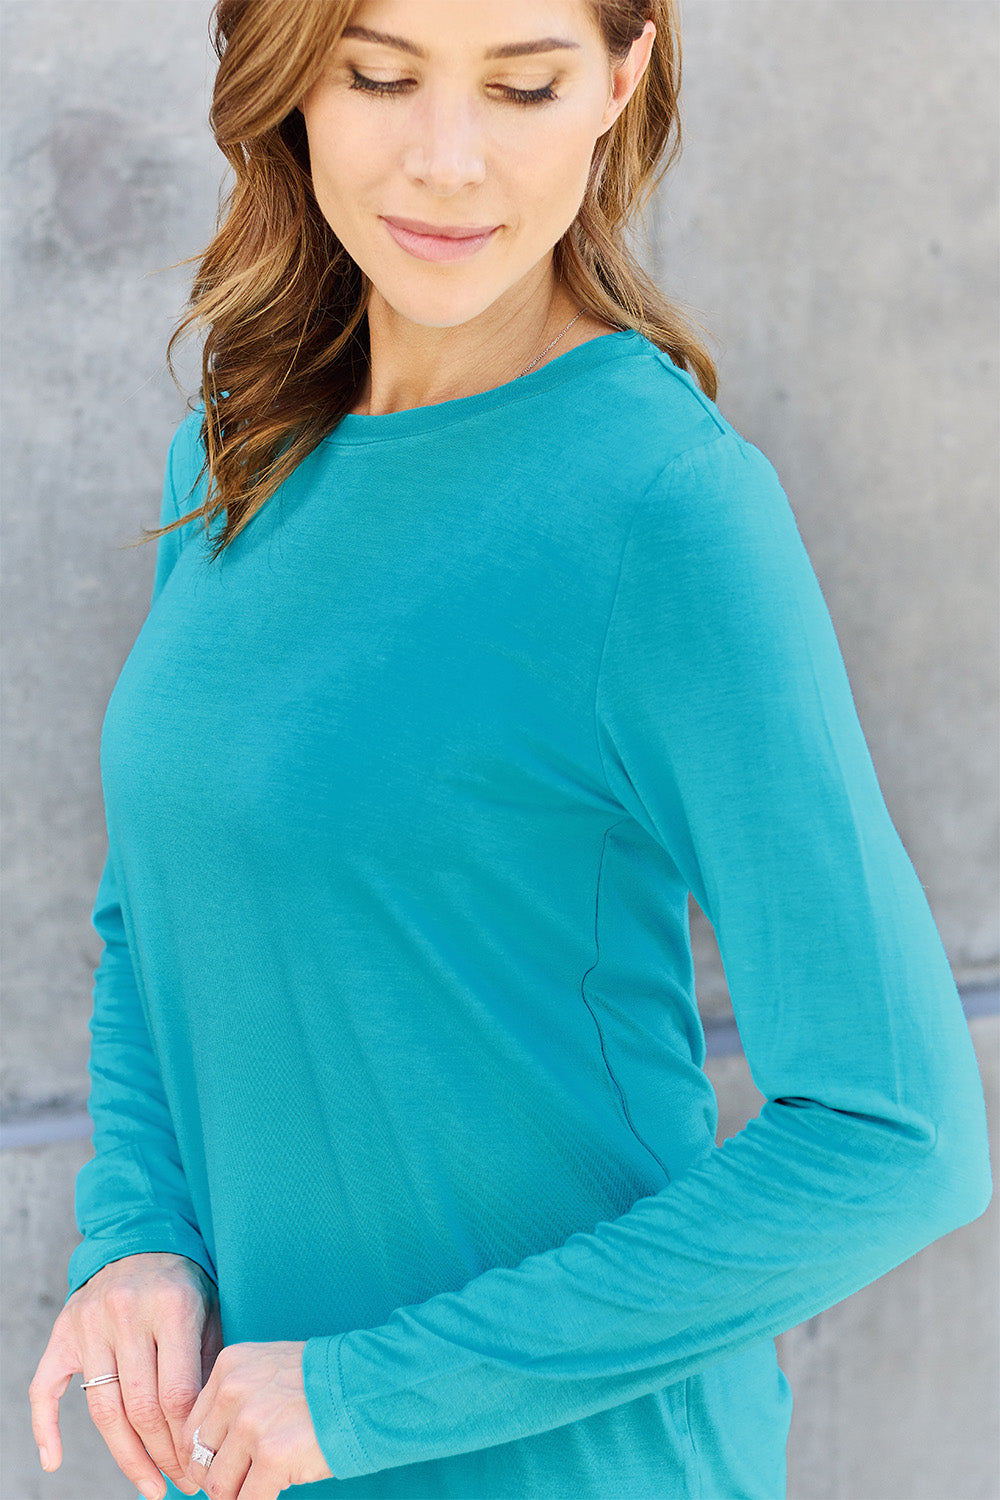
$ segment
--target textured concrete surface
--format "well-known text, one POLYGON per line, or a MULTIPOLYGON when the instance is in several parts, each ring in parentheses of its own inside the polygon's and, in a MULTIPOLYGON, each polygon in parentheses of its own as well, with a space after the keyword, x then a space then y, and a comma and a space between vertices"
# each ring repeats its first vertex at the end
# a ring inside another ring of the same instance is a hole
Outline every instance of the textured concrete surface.
POLYGON ((90 977, 98 953, 88 916, 105 848, 97 753, 104 706, 146 609, 154 560, 152 548, 120 550, 146 524, 156 524, 165 448, 185 408, 164 367, 164 344, 186 294, 185 272, 152 273, 194 252, 211 234, 222 160, 205 127, 208 5, 198 0, 8 0, 1 8, 4 124, 3 391, 4 885, 4 982, 6 1006, 3 1095, 7 1109, 81 1096, 90 977))
MULTIPOLYGON (((922 881, 958 979, 997 975, 996 556, 996 68, 999 13, 989 0, 685 0, 685 156, 649 212, 650 264, 663 288, 685 299, 714 333, 724 412, 770 456, 782 477, 832 612, 885 798, 922 881)), ((196 252, 211 234, 222 162, 206 129, 208 0, 4 0, 0 10, 4 125, 2 526, 4 679, 3 1103, 8 1115, 27 1120, 85 1097, 86 1022, 97 943, 87 920, 105 848, 97 755, 104 704, 146 610, 154 553, 123 546, 156 517, 164 452, 185 407, 164 369, 163 346, 185 296, 187 271, 153 272, 196 252)), ((783 1340, 798 1397, 791 1454, 794 1500, 977 1500, 1000 1491, 986 1397, 995 1382, 995 1211, 783 1340)), ((23 1392, 61 1298, 72 1235, 72 1179, 87 1146, 75 1141, 5 1152, 4 1500, 116 1500, 122 1489, 72 1392, 66 1401, 73 1458, 60 1476, 42 1476, 25 1441, 23 1392)), ((709 925, 695 917, 699 996, 708 1017, 726 1016, 726 985, 709 925)), ((728 1121, 757 1108, 740 1058, 714 1058, 728 1121)), ((995 1022, 972 1026, 995 1079, 995 1022)))

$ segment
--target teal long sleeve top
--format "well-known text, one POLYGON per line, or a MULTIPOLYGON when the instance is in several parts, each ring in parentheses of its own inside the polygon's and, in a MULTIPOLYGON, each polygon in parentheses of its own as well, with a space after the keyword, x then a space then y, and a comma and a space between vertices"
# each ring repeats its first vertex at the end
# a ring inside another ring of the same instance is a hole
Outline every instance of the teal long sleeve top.
MULTIPOLYGON (((883 801, 824 599, 775 469, 653 343, 626 329, 577 346, 525 377, 472 396, 385 415, 346 415, 214 563, 198 521, 160 539, 152 605, 109 699, 100 748, 109 848, 92 918, 104 945, 95 978, 90 1071, 95 1154, 76 1179, 80 1243, 69 1264, 71 1292, 109 1261, 151 1249, 188 1255, 218 1281, 225 1342, 304 1339, 304 1389, 333 1478, 308 1487, 309 1496, 542 1500, 781 1500, 791 1399, 773 1337, 850 1294, 982 1211, 991 1197, 983 1095, 961 1002, 923 891, 883 801), (689 891, 713 923, 761 1113, 721 1146, 696 1001, 688 923, 689 891)), ((167 465, 162 521, 184 515, 203 498, 198 412, 177 429, 167 465)))

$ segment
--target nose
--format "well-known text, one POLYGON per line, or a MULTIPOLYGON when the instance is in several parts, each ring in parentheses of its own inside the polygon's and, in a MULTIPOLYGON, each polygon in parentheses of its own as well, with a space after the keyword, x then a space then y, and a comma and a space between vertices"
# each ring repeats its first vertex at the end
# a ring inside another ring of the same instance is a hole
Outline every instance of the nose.
POLYGON ((443 196, 469 185, 483 183, 486 169, 486 149, 485 126, 481 108, 463 91, 456 89, 428 89, 407 113, 405 127, 409 137, 405 143, 403 165, 409 179, 443 196))

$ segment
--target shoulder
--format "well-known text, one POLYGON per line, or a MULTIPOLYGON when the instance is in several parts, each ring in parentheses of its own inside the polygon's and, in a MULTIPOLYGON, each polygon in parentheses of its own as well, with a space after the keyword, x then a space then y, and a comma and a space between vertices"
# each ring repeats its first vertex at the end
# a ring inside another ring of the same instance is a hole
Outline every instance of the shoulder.
MULTIPOLYGON (((203 404, 199 403, 177 426, 171 438, 166 459, 160 508, 159 525, 167 526, 202 506, 206 495, 205 450, 202 438, 203 404)), ((160 538, 160 554, 164 559, 157 576, 159 585, 161 572, 164 578, 184 542, 202 523, 196 520, 187 523, 171 536, 160 538)))
POLYGON ((814 572, 791 504, 772 460, 734 427, 688 373, 675 366, 668 355, 643 339, 644 350, 614 363, 604 372, 605 380, 617 382, 631 391, 622 439, 642 455, 633 469, 621 578, 637 580, 641 595, 663 602, 665 595, 684 596, 706 616, 725 604, 731 620, 746 606, 793 593, 796 580, 808 593, 814 590, 814 572))
POLYGON ((667 353, 639 333, 621 347, 620 353, 597 370, 588 394, 589 416, 614 446, 623 470, 628 471, 634 494, 648 491, 654 502, 657 496, 706 495, 755 488, 773 491, 781 488, 774 468, 762 452, 744 438, 690 374, 676 365, 667 353))
POLYGON ((188 413, 175 429, 169 446, 166 468, 167 485, 172 495, 178 516, 201 502, 194 494, 205 460, 205 449, 202 436, 202 427, 204 415, 204 404, 200 401, 197 406, 188 413))
POLYGON ((592 373, 587 399, 598 428, 621 449, 622 459, 643 461, 658 469, 690 450, 733 430, 714 402, 704 393, 690 374, 674 364, 669 355, 641 334, 630 330, 627 336, 604 345, 605 358, 592 373))
POLYGON ((597 398, 606 412, 617 411, 620 417, 614 439, 632 472, 636 525, 664 525, 676 539, 687 532, 702 538, 720 530, 735 539, 762 527, 796 530, 791 507, 777 471, 768 457, 737 430, 690 374, 674 364, 669 355, 639 335, 626 356, 609 364, 601 373, 597 398))

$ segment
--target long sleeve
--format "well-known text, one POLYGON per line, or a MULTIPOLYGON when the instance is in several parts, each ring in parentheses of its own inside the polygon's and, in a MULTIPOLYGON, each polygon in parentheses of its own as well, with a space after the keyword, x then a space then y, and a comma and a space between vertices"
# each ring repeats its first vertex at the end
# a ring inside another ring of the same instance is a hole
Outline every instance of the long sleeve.
MULTIPOLYGON (((89 1066, 90 1084, 88 1107, 93 1123, 93 1156, 78 1172, 75 1188, 76 1220, 83 1239, 70 1257, 68 1276, 70 1295, 109 1262, 140 1252, 169 1251, 188 1256, 215 1278, 213 1262, 200 1233, 184 1177, 164 1087, 148 1031, 116 884, 114 840, 109 831, 109 846, 92 913, 92 924, 104 944, 94 978, 89 1066)), ((179 427, 170 448, 164 481, 160 525, 168 524, 182 513, 177 507, 195 473, 196 417, 192 416, 179 427)), ((151 605, 156 601, 181 551, 185 527, 159 539, 151 605)))
POLYGON ((382 1326, 311 1338, 305 1349, 306 1390, 318 1437, 333 1472, 341 1479, 508 1442, 587 1417, 679 1381, 836 1303, 984 1210, 991 1192, 982 1089, 958 994, 922 888, 886 809, 860 726, 831 620, 785 495, 769 462, 730 430, 673 460, 636 504, 605 637, 595 699, 595 728, 610 793, 663 849, 714 925, 746 1056, 765 1104, 748 1126, 625 1213, 509 1267, 493 1267, 452 1291, 395 1310, 382 1326))

